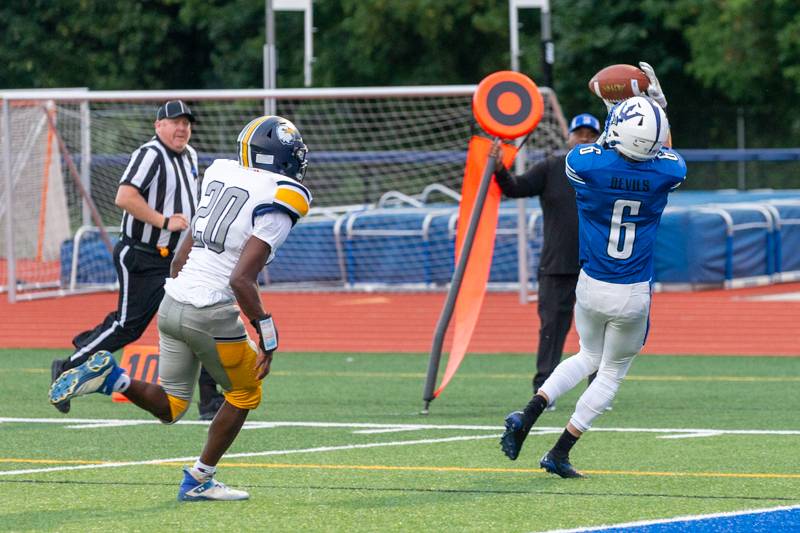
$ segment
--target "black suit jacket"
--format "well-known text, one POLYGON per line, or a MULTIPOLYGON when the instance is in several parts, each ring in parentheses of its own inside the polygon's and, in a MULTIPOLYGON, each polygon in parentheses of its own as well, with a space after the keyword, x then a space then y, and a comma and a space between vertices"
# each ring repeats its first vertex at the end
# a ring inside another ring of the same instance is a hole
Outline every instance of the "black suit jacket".
POLYGON ((560 274, 575 274, 579 273, 578 242, 578 218, 575 191, 569 183, 565 173, 565 153, 557 153, 535 163, 531 168, 521 175, 512 177, 506 168, 495 174, 496 180, 505 195, 511 198, 539 196, 543 214, 543 244, 540 261, 539 273, 547 275, 560 274))

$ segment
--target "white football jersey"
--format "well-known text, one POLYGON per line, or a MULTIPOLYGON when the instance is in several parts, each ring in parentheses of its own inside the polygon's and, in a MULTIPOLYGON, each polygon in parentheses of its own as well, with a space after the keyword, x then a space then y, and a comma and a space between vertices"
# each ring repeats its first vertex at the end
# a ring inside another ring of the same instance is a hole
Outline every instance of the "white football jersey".
POLYGON ((238 261, 244 246, 252 235, 271 245, 271 253, 267 263, 273 259, 277 249, 285 240, 296 221, 307 214, 312 198, 310 192, 300 183, 290 178, 264 170, 242 167, 235 160, 218 159, 206 171, 202 182, 201 197, 190 228, 194 244, 186 263, 176 278, 166 279, 165 292, 174 299, 200 308, 235 299, 229 283, 230 276, 238 261))

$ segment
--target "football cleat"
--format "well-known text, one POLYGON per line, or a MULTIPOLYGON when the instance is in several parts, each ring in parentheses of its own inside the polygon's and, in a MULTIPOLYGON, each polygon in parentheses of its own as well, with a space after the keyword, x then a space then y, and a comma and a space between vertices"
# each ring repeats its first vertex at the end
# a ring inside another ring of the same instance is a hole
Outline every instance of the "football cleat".
POLYGON ((97 392, 109 395, 113 392, 113 387, 118 378, 125 372, 118 366, 111 353, 104 351, 99 351, 92 355, 82 364, 75 368, 63 372, 60 376, 51 386, 49 393, 49 401, 54 405, 71 399, 75 397, 97 392))
MULTIPOLYGON (((51 362, 51 385, 58 379, 63 372, 67 360, 63 359, 56 359, 51 362)), ((70 411, 71 405, 70 401, 67 400, 54 404, 55 408, 62 413, 66 414, 70 411)))
POLYGON ((583 478, 585 476, 575 469, 569 462, 568 458, 561 460, 555 458, 551 452, 547 452, 540 460, 540 466, 548 472, 559 476, 563 478, 583 478))
POLYGON ((505 419, 505 430, 500 440, 501 448, 505 455, 512 460, 516 460, 519 455, 522 445, 528 434, 524 427, 523 414, 521 411, 516 411, 509 414, 505 419))
POLYGON ((249 494, 245 491, 232 489, 212 477, 206 480, 198 480, 193 476, 188 468, 184 468, 184 478, 179 488, 178 497, 178 501, 227 501, 244 500, 249 499, 249 494))
POLYGON ((208 421, 212 420, 225 401, 223 394, 217 394, 206 402, 200 402, 198 406, 199 410, 199 420, 208 421))

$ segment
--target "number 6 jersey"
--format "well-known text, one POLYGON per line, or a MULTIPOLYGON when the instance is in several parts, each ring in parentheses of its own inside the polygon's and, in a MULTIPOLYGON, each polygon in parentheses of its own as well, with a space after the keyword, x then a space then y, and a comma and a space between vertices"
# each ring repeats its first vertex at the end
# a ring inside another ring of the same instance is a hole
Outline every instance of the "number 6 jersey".
POLYGON ((264 170, 242 167, 236 161, 220 159, 215 161, 205 172, 197 211, 190 225, 193 246, 185 264, 177 277, 166 281, 165 292, 175 300, 199 307, 205 307, 226 301, 234 301, 234 295, 229 283, 229 279, 244 246, 252 235, 271 245, 271 252, 267 264, 274 258, 277 249, 285 240, 290 230, 299 219, 307 214, 312 197, 308 189, 293 179, 264 170))
POLYGON ((583 270, 592 278, 611 283, 628 284, 652 280, 653 274, 653 258, 657 228, 669 194, 685 180, 686 164, 679 154, 667 148, 662 149, 651 161, 632 162, 623 158, 614 150, 592 144, 575 146, 566 156, 566 174, 575 189, 579 218, 580 263, 583 270))

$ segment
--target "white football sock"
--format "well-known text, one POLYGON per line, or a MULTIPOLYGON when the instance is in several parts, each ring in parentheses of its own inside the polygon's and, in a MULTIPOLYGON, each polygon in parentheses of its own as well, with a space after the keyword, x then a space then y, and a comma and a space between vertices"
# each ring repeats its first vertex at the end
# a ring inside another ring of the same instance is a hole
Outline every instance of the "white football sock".
POLYGON ((198 459, 195 463, 191 470, 194 477, 199 480, 206 480, 214 476, 216 470, 216 466, 210 466, 203 463, 198 459))
POLYGON ((131 380, 127 373, 122 373, 118 379, 117 379, 112 388, 114 392, 124 393, 128 388, 130 386, 131 380))

